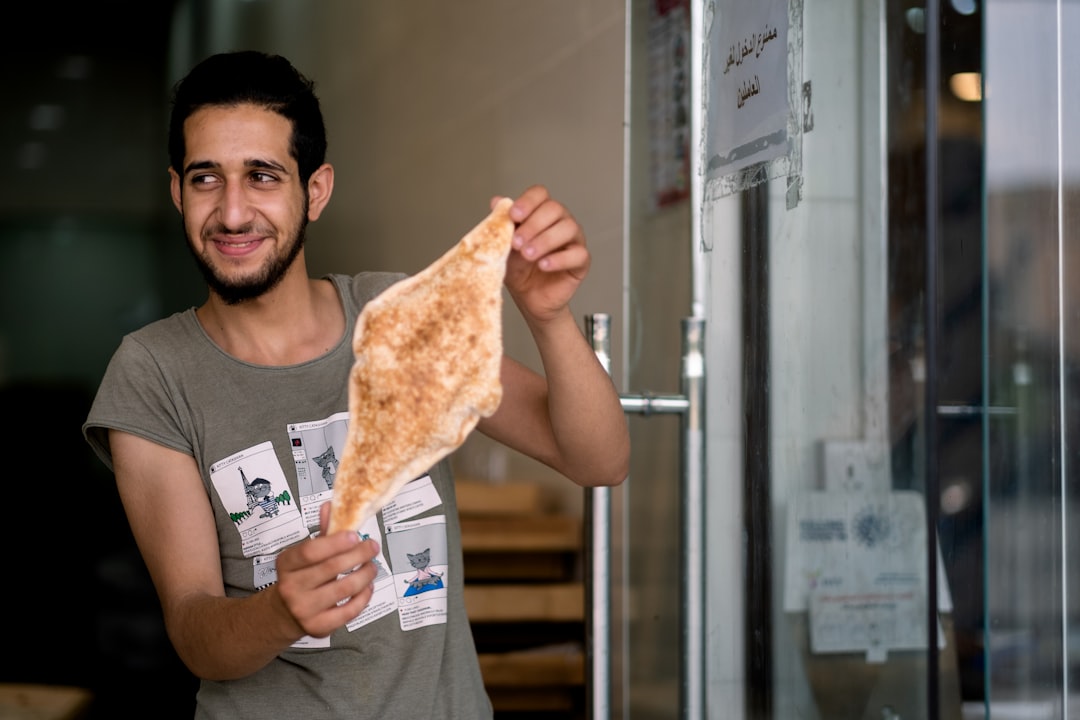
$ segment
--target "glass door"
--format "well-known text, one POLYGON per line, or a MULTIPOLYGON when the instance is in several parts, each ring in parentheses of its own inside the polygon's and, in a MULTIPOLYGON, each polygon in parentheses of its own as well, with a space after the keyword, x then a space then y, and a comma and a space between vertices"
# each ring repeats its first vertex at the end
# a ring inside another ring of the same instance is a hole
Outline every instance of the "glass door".
MULTIPOLYGON (((1076 0, 672 1, 629 0, 630 90, 629 119, 627 388, 669 390, 678 376, 679 317, 702 316, 707 330, 704 716, 720 718, 1072 718, 1076 628, 1075 473, 1077 315, 1072 278, 1080 207, 1080 153, 1073 129, 1080 126, 1080 55, 1069 39, 1080 33, 1080 4, 1076 0), (689 78, 688 129, 679 123, 684 78, 689 78), (687 175, 679 174, 682 151, 690 159, 687 175)), ((689 676, 682 660, 676 422, 662 417, 631 417, 635 463, 618 511, 620 547, 614 710, 626 718, 673 717, 689 676)))
POLYGON ((1073 0, 1046 1, 988 0, 985 5, 986 354, 986 395, 991 408, 1011 409, 1010 420, 988 423, 984 479, 986 627, 984 654, 987 705, 994 717, 1071 718, 1076 716, 1077 621, 1080 605, 1076 576, 1080 517, 1076 488, 1078 424, 1077 352, 1080 329, 1077 324, 1075 275, 1080 237, 1080 147, 1074 133, 1080 119, 1080 51, 1073 39, 1080 30, 1080 4, 1073 0))
MULTIPOLYGON (((691 1, 627 0, 629 59, 626 226, 628 251, 625 342, 626 376, 621 386, 630 391, 676 392, 680 374, 680 320, 692 313, 690 167, 691 1)), ((670 718, 680 705, 681 658, 679 488, 679 418, 672 414, 629 414, 632 442, 631 477, 613 497, 613 529, 620 560, 614 565, 612 677, 612 717, 670 718)))

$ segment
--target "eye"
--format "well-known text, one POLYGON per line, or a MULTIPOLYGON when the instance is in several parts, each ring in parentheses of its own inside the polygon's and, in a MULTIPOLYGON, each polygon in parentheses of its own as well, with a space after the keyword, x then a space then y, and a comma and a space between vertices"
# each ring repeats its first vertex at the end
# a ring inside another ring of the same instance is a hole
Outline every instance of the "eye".
POLYGON ((193 186, 208 186, 217 182, 218 182, 218 177, 210 173, 205 173, 203 174, 198 174, 192 175, 189 179, 189 184, 193 186))
POLYGON ((264 184, 276 182, 279 179, 274 175, 270 173, 261 171, 257 171, 250 174, 251 181, 257 184, 264 184))

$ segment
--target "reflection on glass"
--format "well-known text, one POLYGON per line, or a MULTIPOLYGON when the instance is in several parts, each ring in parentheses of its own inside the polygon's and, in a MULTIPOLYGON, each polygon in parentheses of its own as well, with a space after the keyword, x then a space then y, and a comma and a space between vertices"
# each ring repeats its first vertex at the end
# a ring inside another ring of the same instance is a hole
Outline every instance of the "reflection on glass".
POLYGON ((1030 3, 1017 0, 994 0, 985 4, 986 72, 995 90, 986 100, 986 369, 988 404, 1016 410, 1009 422, 989 422, 984 491, 986 510, 986 659, 987 699, 994 716, 1023 712, 1032 718, 1073 717, 1076 656, 1070 651, 1078 604, 1070 549, 1077 546, 1075 463, 1069 455, 1077 427, 1077 336, 1073 285, 1080 176, 1077 151, 1069 135, 1080 118, 1076 92, 1060 90, 1076 84, 1080 53, 1066 38, 1080 30, 1080 10, 1075 3, 1030 3))
MULTIPOLYGON (((1080 426, 1080 315, 1077 291, 1080 227, 1080 45, 1062 40, 1080 35, 1080 2, 1017 0, 930 4, 883 2, 793 3, 806 30, 798 51, 814 90, 805 96, 816 121, 801 138, 800 195, 776 178, 721 197, 706 197, 700 211, 710 266, 710 378, 709 445, 710 519, 742 530, 738 548, 709 547, 710 634, 710 717, 857 719, 1067 718, 1077 716, 1080 601, 1076 485, 1077 458, 1069 438, 1080 426), (938 66, 938 86, 926 88, 928 59, 938 66)), ((631 717, 661 717, 676 695, 674 588, 673 495, 639 484, 631 501, 628 593, 633 599, 625 672, 631 717)), ((648 212, 647 179, 640 170, 632 180, 631 287, 652 293, 684 260, 658 239, 686 232, 686 216, 648 212)), ((665 386, 675 369, 643 348, 630 373, 637 386, 665 386)), ((641 466, 659 469, 673 458, 658 433, 636 427, 641 466)), ((681 297, 673 308, 640 308, 640 338, 663 336, 658 316, 678 314, 681 297)), ((643 140, 636 137, 637 168, 647 167, 643 140)), ((641 128, 649 108, 635 104, 633 117, 641 128)), ((704 133, 719 120, 705 107, 704 133)), ((739 2, 711 4, 730 14, 739 2)))

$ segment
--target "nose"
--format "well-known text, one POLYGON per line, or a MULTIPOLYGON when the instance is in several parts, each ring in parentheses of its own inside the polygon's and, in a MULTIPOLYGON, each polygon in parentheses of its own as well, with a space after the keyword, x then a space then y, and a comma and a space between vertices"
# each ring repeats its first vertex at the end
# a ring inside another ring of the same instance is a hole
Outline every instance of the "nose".
POLYGON ((239 182, 227 182, 221 195, 220 217, 222 223, 229 232, 240 233, 254 220, 254 210, 243 183, 239 182))

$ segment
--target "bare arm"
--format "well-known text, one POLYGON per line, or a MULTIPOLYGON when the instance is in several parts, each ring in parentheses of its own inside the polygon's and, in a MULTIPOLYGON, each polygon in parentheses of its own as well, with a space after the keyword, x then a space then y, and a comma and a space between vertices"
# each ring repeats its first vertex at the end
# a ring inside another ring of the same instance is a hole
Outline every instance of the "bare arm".
POLYGON ((375 569, 369 562, 378 551, 374 541, 360 542, 355 533, 344 532, 303 541, 282 551, 276 561, 279 582, 246 598, 225 597, 213 512, 193 458, 127 433, 109 431, 117 485, 133 534, 156 588, 162 606, 167 632, 178 654, 192 672, 202 678, 220 680, 244 677, 263 667, 287 647, 305 635, 325 636, 358 615, 370 598, 375 569), (350 601, 340 606, 335 603, 349 597, 350 601), (340 576, 361 565, 358 571, 340 576))
POLYGON ((545 377, 509 358, 503 358, 502 371, 504 397, 497 412, 479 425, 479 429, 492 438, 557 470, 579 485, 588 487, 618 485, 628 476, 629 441, 626 423, 614 386, 571 320, 569 324, 588 355, 568 352, 562 345, 552 362, 545 362, 545 377), (576 357, 579 364, 566 368, 573 363, 576 357))
POLYGON ((502 369, 504 396, 498 411, 478 426, 483 433, 552 467, 582 486, 616 485, 627 477, 629 462, 629 433, 617 390, 577 326, 568 306, 570 299, 586 275, 591 261, 581 229, 563 206, 550 198, 545 188, 534 185, 515 201, 510 213, 517 223, 514 245, 507 267, 506 286, 529 327, 539 351, 544 371, 543 377, 511 359, 504 359, 502 369))

